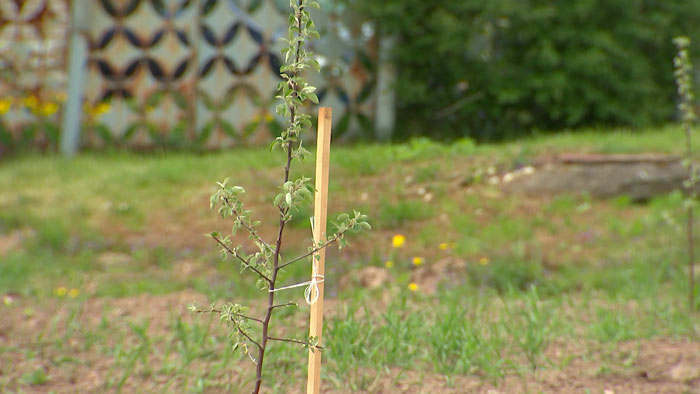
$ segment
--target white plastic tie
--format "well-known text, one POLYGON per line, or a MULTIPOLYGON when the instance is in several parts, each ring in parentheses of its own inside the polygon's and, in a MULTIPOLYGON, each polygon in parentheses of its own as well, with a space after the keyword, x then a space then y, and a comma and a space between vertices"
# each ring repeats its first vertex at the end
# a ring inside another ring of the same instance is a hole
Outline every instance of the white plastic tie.
MULTIPOLYGON (((318 301, 319 295, 319 288, 318 284, 324 281, 324 275, 318 275, 318 263, 316 259, 312 256, 313 265, 312 272, 312 280, 292 285, 274 289, 268 292, 274 292, 291 289, 297 288, 301 287, 306 286, 304 293, 305 299, 308 305, 314 305, 318 301)), ((314 226, 313 217, 310 218, 311 223, 312 233, 314 226)))

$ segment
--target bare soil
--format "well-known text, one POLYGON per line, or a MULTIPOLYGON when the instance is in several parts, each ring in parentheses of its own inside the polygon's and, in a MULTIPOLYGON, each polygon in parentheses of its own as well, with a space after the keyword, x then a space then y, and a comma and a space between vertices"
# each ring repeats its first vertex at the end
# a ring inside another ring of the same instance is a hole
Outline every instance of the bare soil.
MULTIPOLYGON (((107 388, 106 381, 120 377, 122 372, 115 373, 115 359, 108 349, 127 336, 126 343, 137 343, 137 339, 124 328, 128 323, 149 320, 148 333, 153 348, 149 356, 154 370, 137 369, 126 381, 121 392, 184 392, 177 389, 185 384, 182 374, 161 373, 157 369, 169 356, 162 352, 172 334, 172 323, 174 316, 190 322, 192 317, 185 309, 191 302, 207 305, 207 298, 191 290, 162 296, 144 295, 119 299, 91 299, 85 301, 75 322, 69 323, 71 314, 79 304, 55 302, 28 313, 26 300, 19 299, 11 306, 6 308, 0 323, 0 342, 5 351, 0 352, 0 391, 7 392, 20 388, 26 393, 93 393, 116 392, 115 387, 107 388), (88 346, 85 335, 72 335, 58 347, 56 341, 62 341, 68 323, 82 334, 94 332, 100 324, 110 324, 110 328, 103 332, 112 333, 96 345, 88 346), (23 375, 38 368, 43 369, 49 381, 40 385, 30 385, 20 382, 23 375)), ((659 339, 607 345, 585 343, 557 342, 550 345, 545 354, 551 364, 540 370, 514 373, 494 382, 479 376, 446 376, 415 370, 391 369, 379 372, 365 369, 348 372, 349 376, 361 374, 365 387, 353 389, 338 389, 332 380, 325 383, 324 393, 527 393, 601 393, 700 393, 700 342, 669 339, 659 339)), ((241 380, 249 366, 241 362, 213 377, 222 387, 205 390, 213 393, 224 392, 225 384, 250 386, 241 380)), ((214 361, 198 359, 188 366, 190 370, 205 371, 213 367, 214 361)), ((296 383, 280 387, 282 392, 303 393, 303 379, 297 379, 296 383)), ((220 330, 219 325, 214 323, 212 330, 220 330)))

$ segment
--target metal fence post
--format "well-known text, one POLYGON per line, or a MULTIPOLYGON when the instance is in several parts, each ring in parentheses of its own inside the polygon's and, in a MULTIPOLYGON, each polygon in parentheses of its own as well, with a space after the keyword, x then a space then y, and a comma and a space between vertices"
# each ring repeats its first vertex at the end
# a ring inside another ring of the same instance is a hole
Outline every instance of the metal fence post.
POLYGON ((89 15, 89 4, 93 2, 89 0, 71 0, 70 39, 68 69, 68 89, 67 100, 63 116, 63 124, 60 145, 61 153, 65 156, 71 157, 77 152, 79 144, 81 128, 81 108, 83 91, 84 73, 88 51, 88 45, 84 34, 88 27, 89 15))
POLYGON ((377 91, 375 121, 375 131, 377 139, 381 141, 390 140, 394 131, 396 114, 395 103, 395 98, 396 70, 392 60, 392 54, 397 41, 395 36, 391 36, 381 35, 379 41, 378 59, 377 80, 377 91))

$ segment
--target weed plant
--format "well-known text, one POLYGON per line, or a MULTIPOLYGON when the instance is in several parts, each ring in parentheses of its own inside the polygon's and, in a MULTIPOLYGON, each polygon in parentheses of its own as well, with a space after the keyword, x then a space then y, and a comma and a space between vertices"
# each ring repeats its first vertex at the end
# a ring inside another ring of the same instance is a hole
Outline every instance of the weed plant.
POLYGON ((694 208, 696 201, 695 186, 697 182, 697 174, 694 163, 694 155, 692 143, 692 129, 697 117, 694 110, 695 100, 692 75, 693 69, 688 50, 691 41, 688 37, 680 36, 673 40, 678 49, 678 53, 674 60, 676 82, 680 99, 678 107, 681 115, 685 136, 686 150, 684 163, 688 170, 688 177, 685 183, 687 194, 684 204, 687 211, 687 240, 689 275, 689 305, 692 310, 696 309, 695 300, 694 256, 694 208))

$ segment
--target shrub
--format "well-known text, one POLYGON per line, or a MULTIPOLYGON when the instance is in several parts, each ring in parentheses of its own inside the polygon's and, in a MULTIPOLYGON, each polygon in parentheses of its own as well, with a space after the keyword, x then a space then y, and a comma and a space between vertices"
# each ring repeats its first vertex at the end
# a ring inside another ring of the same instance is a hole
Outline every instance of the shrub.
POLYGON ((668 121, 674 113, 673 64, 669 61, 675 52, 670 38, 684 31, 699 32, 696 27, 700 21, 700 2, 681 0, 583 0, 572 2, 497 0, 430 0, 345 0, 377 22, 382 34, 395 34, 399 39, 394 55, 398 71, 397 93, 399 109, 397 138, 420 134, 440 138, 467 136, 488 140, 521 135, 533 129, 547 130, 588 126, 646 126, 668 121))

